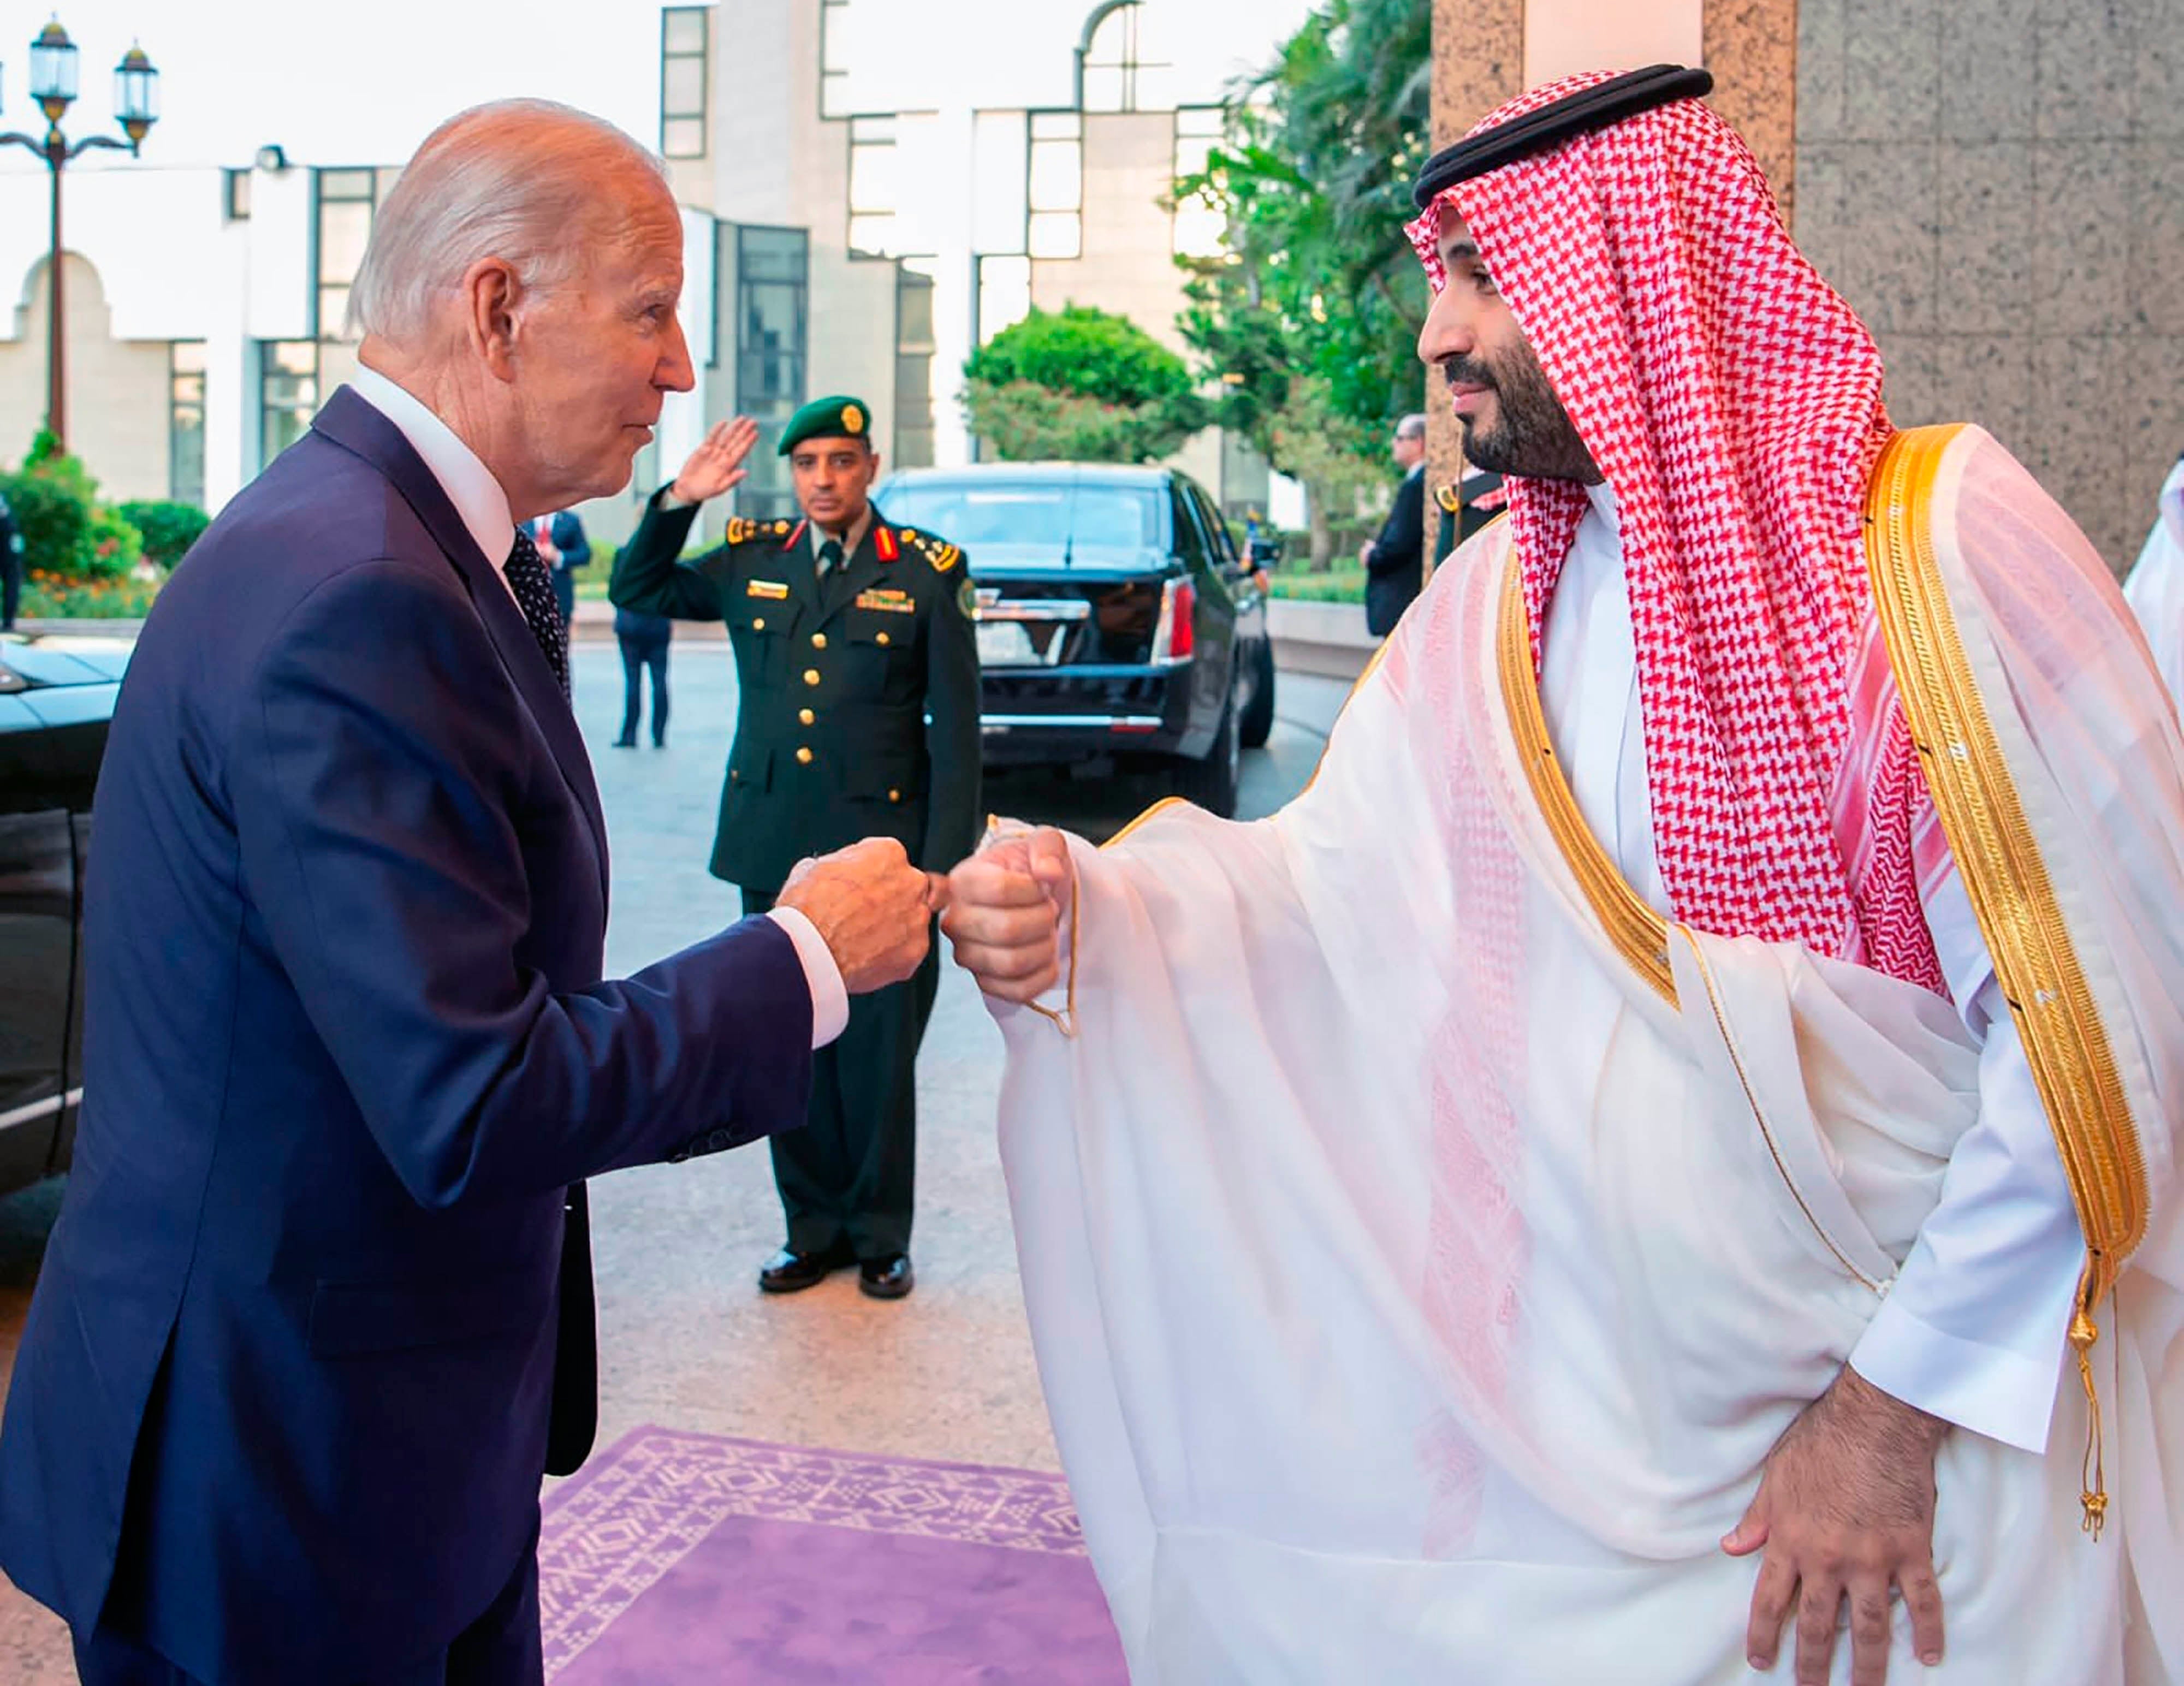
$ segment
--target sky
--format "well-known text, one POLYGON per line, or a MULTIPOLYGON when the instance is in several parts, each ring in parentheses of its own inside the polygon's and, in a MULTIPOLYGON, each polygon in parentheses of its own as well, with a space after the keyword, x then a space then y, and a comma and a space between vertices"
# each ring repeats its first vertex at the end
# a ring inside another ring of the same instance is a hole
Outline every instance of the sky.
MULTIPOLYGON (((112 129, 112 65, 132 43, 140 43, 160 70, 162 117, 144 151, 148 166, 247 165, 261 144, 278 143, 295 164, 339 165, 401 162, 441 118, 477 101, 523 92, 561 100, 613 120, 649 144, 657 141, 660 28, 656 0, 526 0, 519 6, 471 0, 0 0, 0 129, 42 126, 28 98, 28 42, 55 10, 81 50, 81 97, 64 126, 71 136, 112 129)), ((1073 49, 1092 0, 851 0, 850 66, 856 106, 876 110, 1067 103, 1073 49)), ((1210 99, 1234 76, 1262 64, 1310 10, 1310 0, 1148 0, 1143 56, 1182 66, 1183 99, 1210 99)), ((0 170, 40 169, 30 154, 13 147, 0 153, 0 170)))

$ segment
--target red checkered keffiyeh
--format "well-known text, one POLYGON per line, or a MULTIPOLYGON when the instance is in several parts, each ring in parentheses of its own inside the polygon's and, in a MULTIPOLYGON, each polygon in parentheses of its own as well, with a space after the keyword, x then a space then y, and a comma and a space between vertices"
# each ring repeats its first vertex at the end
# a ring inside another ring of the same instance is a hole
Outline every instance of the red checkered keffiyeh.
MULTIPOLYGON (((1891 427, 1881 403, 1882 364, 1870 334, 1791 243, 1756 161, 1734 132, 1700 102, 1686 98, 1577 136, 1448 189, 1409 229, 1437 293, 1446 281, 1436 249, 1441 205, 1453 203, 1617 500, 1634 632, 1658 860, 1676 918, 1713 932, 1791 941, 1944 991, 1918 894, 1913 842, 1926 854, 1931 810, 1892 685, 1863 685, 1882 711, 1869 717, 1852 696, 1875 642, 1860 528, 1864 487, 1891 427)), ((1508 506, 1537 652, 1546 607, 1587 501, 1575 484, 1510 477, 1508 506)), ((1607 78, 1600 72, 1539 87, 1486 118, 1483 131, 1607 78)))

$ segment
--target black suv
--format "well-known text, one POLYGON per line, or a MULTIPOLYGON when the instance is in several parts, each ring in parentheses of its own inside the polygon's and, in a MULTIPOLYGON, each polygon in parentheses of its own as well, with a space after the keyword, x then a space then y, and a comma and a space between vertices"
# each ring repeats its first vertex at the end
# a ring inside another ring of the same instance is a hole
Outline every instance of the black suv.
POLYGON ((1169 469, 1063 464, 1006 464, 897 471, 881 483, 874 499, 894 525, 932 531, 963 548, 977 592, 985 764, 991 769, 1035 765, 1167 771, 1176 793, 1224 817, 1235 810, 1241 749, 1265 743, 1274 719, 1274 665, 1260 574, 1242 557, 1208 496, 1187 476, 1169 469))
POLYGON ((0 1194, 67 1169, 71 1155, 81 1080, 82 884, 93 791, 129 645, 121 640, 17 637, 0 637, 0 1194))

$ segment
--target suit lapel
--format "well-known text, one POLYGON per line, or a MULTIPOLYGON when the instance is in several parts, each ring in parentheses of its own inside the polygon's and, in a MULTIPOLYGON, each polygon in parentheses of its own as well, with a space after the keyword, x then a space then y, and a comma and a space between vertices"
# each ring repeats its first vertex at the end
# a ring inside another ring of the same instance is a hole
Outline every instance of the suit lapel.
POLYGON ((499 559, 484 557, 438 481, 393 422, 345 386, 335 392, 313 420, 314 430, 375 466, 404 498, 458 573, 505 669, 549 745, 557 764, 593 832, 604 896, 609 873, 605 826, 592 767, 568 700, 499 571, 499 559))

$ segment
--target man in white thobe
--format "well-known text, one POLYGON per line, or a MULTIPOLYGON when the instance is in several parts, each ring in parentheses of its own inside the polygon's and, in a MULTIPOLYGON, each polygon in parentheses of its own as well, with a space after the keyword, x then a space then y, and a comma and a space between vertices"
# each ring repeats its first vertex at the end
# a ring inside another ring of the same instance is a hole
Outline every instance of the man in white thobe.
POLYGON ((1665 68, 1535 90, 1428 166, 1413 234, 1436 291, 1420 354, 1444 373, 1472 461, 1508 476, 1511 514, 1451 559, 1358 687, 1311 788, 1274 820, 1240 826, 1172 807, 1106 849, 1007 827, 956 875, 947 927, 1008 1036, 1001 1132, 1042 1377, 1095 1563, 1139 1681, 1798 1682, 2152 1683, 2184 1672, 2178 1498, 2162 1485, 2184 1370, 2184 1254, 2170 1188, 2184 1074, 2184 745, 2100 559, 2019 465, 1977 428, 1894 431, 1871 337, 1791 244, 1749 152, 1698 100, 1704 75, 1665 68))

